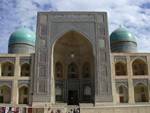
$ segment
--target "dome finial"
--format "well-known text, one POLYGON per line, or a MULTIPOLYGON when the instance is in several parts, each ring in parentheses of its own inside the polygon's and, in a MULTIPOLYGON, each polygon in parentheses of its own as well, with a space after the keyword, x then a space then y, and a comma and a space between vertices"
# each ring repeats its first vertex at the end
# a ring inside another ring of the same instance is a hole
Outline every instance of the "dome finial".
POLYGON ((125 25, 121 24, 120 23, 119 28, 124 28, 124 26, 125 25))

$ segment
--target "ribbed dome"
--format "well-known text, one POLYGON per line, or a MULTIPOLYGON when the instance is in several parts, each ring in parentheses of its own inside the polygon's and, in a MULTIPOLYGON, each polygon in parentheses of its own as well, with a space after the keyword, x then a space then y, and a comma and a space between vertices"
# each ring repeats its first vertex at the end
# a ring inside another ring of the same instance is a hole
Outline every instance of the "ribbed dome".
POLYGON ((16 30, 16 31, 11 34, 9 41, 9 45, 21 43, 32 45, 34 46, 35 44, 35 38, 36 40, 35 35, 30 29, 26 28, 22 27, 24 28, 20 28, 16 30))
POLYGON ((117 29, 111 33, 110 38, 110 43, 121 42, 126 41, 131 42, 135 42, 136 44, 136 39, 134 35, 132 34, 126 29, 122 27, 121 27, 117 29))

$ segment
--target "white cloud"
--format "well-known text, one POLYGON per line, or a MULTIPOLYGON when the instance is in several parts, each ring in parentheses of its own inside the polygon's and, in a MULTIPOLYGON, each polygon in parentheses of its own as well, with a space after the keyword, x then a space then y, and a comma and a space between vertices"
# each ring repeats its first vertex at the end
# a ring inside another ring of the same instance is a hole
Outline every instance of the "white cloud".
POLYGON ((150 28, 149 24, 150 18, 150 9, 148 8, 142 7, 143 4, 149 4, 150 6, 150 0, 99 0, 1 0, 0 7, 0 42, 1 40, 0 48, 4 48, 0 50, 0 52, 6 52, 7 50, 7 46, 8 38, 11 32, 13 32, 16 28, 17 27, 22 26, 26 26, 34 29, 35 31, 36 19, 36 15, 38 11, 48 11, 52 10, 67 11, 106 11, 108 12, 109 22, 109 31, 111 32, 115 29, 120 25, 123 25, 129 28, 138 38, 139 39, 137 39, 140 51, 145 51, 150 52, 150 47, 148 41, 150 42, 150 34, 149 32, 150 28))

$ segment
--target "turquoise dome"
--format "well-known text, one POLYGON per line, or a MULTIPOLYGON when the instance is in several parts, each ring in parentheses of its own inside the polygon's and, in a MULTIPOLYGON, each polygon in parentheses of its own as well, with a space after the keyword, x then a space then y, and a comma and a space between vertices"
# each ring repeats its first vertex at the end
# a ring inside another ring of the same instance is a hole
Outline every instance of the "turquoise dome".
POLYGON ((126 41, 129 42, 135 42, 136 44, 136 39, 134 35, 126 29, 122 27, 121 27, 117 29, 111 33, 110 38, 110 43, 121 42, 125 41, 126 43, 126 41))
POLYGON ((35 39, 35 33, 33 33, 30 29, 26 28, 22 27, 24 28, 20 28, 16 30, 16 31, 12 33, 9 39, 9 45, 21 43, 27 44, 35 46, 35 41, 36 37, 35 39))

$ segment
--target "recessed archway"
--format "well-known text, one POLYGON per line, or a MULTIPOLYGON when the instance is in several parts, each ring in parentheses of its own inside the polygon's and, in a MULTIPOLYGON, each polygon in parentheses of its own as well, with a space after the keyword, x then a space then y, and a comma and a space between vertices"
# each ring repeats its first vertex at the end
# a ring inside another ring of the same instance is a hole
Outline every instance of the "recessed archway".
POLYGON ((118 91, 119 99, 119 103, 127 103, 128 101, 128 88, 122 85, 118 87, 118 91))
POLYGON ((29 88, 27 86, 23 86, 19 88, 19 104, 28 104, 29 102, 29 88))
POLYGON ((2 63, 2 68, 1 75, 4 76, 14 76, 14 64, 10 62, 6 62, 2 63))
POLYGON ((122 62, 119 62, 115 63, 115 72, 116 76, 122 76, 127 75, 127 64, 122 62))
POLYGON ((26 63, 24 64, 22 64, 21 67, 21 76, 24 76, 29 77, 30 75, 30 64, 26 63))
POLYGON ((144 62, 144 61, 140 59, 137 59, 133 61, 132 66, 133 75, 148 75, 148 68, 146 62, 144 62))
MULTIPOLYGON (((91 42, 84 36, 80 33, 75 31, 70 31, 66 33, 57 40, 54 46, 53 59, 53 63, 55 79, 55 86, 59 87, 60 89, 63 85, 64 88, 60 90, 65 94, 61 94, 63 95, 63 100, 66 101, 72 101, 71 105, 72 104, 77 104, 79 101, 79 99, 81 103, 82 99, 84 102, 84 98, 81 96, 85 95, 80 93, 83 93, 83 89, 85 85, 85 84, 91 87, 92 85, 94 73, 94 65, 93 48, 91 42), (55 71, 60 70, 62 76, 58 78, 57 74, 60 73, 55 71), (58 69, 58 62, 60 63, 61 61, 61 69, 58 69), (87 67, 85 66, 86 62, 88 62, 88 66, 87 67), (72 100, 68 100, 72 98, 74 99, 72 100), (88 77, 85 76, 89 75, 88 76, 88 77), (85 68, 82 67, 84 66, 85 68), (86 79, 85 81, 83 80, 86 79), (87 73, 88 71, 88 75, 87 73)), ((59 100, 55 99, 57 100, 55 101, 61 101, 59 100)), ((90 88, 93 89, 95 88, 90 88)))
POLYGON ((11 101, 11 88, 5 85, 4 85, 0 87, 0 103, 10 103, 11 101))
POLYGON ((135 102, 148 102, 149 97, 148 92, 148 87, 145 85, 141 83, 137 84, 134 88, 134 92, 135 102))

